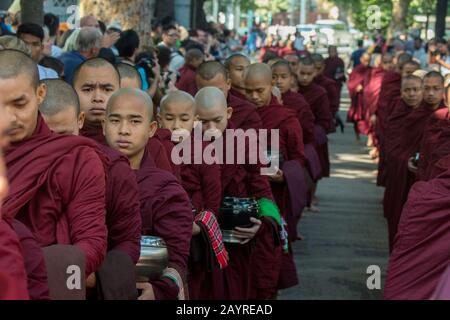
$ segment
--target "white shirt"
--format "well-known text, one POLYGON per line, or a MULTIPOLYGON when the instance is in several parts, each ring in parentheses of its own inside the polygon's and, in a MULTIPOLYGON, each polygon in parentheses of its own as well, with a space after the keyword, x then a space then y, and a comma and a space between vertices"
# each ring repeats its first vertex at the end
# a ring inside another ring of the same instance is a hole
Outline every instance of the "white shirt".
POLYGON ((38 65, 39 74, 39 78, 40 80, 51 79, 58 79, 59 77, 57 73, 57 72, 52 69, 44 67, 40 65, 38 65))

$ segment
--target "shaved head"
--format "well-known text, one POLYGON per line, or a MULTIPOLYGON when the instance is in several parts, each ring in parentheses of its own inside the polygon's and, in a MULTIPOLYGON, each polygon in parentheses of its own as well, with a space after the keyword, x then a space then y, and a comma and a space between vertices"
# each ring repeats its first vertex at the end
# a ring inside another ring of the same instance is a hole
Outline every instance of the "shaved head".
POLYGON ((39 74, 37 65, 31 57, 22 52, 15 50, 6 50, 0 50, 0 79, 12 79, 17 77, 20 75, 25 75, 29 79, 31 84, 36 88, 39 86, 39 74))
POLYGON ((149 95, 145 92, 139 89, 131 88, 122 88, 115 92, 110 98, 107 105, 106 115, 108 116, 111 112, 111 108, 119 98, 134 98, 138 100, 144 104, 148 113, 148 117, 149 122, 153 122, 153 102, 149 95))
POLYGON ((111 70, 113 70, 114 75, 117 76, 117 79, 120 83, 120 75, 118 71, 110 62, 105 59, 101 58, 93 58, 85 61, 75 70, 73 78, 73 85, 75 86, 81 72, 88 68, 111 68, 111 70))
POLYGON ((224 67, 229 71, 230 71, 230 67, 234 60, 239 58, 245 60, 250 63, 250 59, 245 55, 241 53, 236 53, 231 55, 225 60, 224 65, 224 67))
POLYGON ((195 97, 195 107, 198 109, 208 109, 216 107, 221 107, 219 108, 227 109, 227 102, 225 97, 222 91, 215 87, 205 87, 199 91, 195 97))
POLYGON ((195 114, 195 100, 191 95, 186 92, 180 90, 176 90, 171 92, 163 97, 160 103, 160 113, 164 113, 166 107, 175 104, 190 104, 193 109, 195 114))
POLYGON ((315 63, 324 63, 325 60, 322 55, 318 53, 313 53, 315 54, 311 54, 311 57, 315 63))
POLYGON ((424 75, 423 79, 438 78, 440 82, 444 85, 445 78, 444 77, 440 72, 434 71, 429 71, 424 75))
POLYGON ((272 71, 270 67, 266 64, 260 63, 255 63, 251 65, 250 65, 246 71, 245 74, 245 81, 253 81, 258 80, 265 83, 272 83, 272 71))
POLYGON ((77 94, 73 87, 68 84, 64 81, 59 79, 47 79, 42 81, 47 87, 47 91, 45 99, 39 108, 42 113, 46 115, 51 116, 66 110, 69 108, 73 108, 77 116, 80 112, 80 108, 79 99, 77 94))
POLYGON ((422 84, 423 81, 421 77, 414 75, 407 75, 409 76, 405 76, 402 80, 402 85, 403 87, 405 83, 409 81, 416 81, 422 84))
POLYGON ((232 115, 233 109, 228 107, 226 99, 222 91, 215 87, 205 87, 198 92, 195 98, 195 105, 198 118, 202 124, 202 131, 215 137, 219 137, 226 129, 228 125, 228 121, 232 115))
POLYGON ((402 78, 401 89, 401 98, 409 107, 416 108, 419 106, 422 101, 423 97, 423 82, 421 78, 413 75, 409 75, 402 78))
POLYGON ((117 70, 120 76, 121 86, 123 88, 127 88, 131 87, 139 89, 142 87, 142 81, 139 73, 136 69, 136 68, 128 64, 122 63, 120 63, 116 65, 117 70))
POLYGON ((228 79, 228 74, 226 69, 225 66, 220 63, 216 61, 208 61, 203 63, 198 67, 198 68, 196 72, 196 76, 201 78, 205 80, 211 80, 220 74, 221 75, 226 79, 228 79))

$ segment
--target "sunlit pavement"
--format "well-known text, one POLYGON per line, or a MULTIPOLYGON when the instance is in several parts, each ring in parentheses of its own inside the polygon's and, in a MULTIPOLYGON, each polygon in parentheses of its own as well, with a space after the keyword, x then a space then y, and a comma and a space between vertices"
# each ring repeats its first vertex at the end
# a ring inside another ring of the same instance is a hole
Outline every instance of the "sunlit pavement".
MULTIPOLYGON (((279 299, 382 299, 382 290, 369 290, 366 283, 368 278, 367 267, 371 265, 378 265, 381 269, 383 286, 388 259, 387 225, 382 212, 382 202, 383 189, 376 187, 375 182, 376 178, 375 174, 376 166, 369 157, 365 142, 357 145, 351 124, 346 124, 345 133, 338 132, 330 136, 330 152, 332 164, 332 178, 321 180, 318 191, 320 213, 307 212, 300 222, 299 231, 306 239, 294 243, 294 253, 300 282, 298 286, 280 292, 279 299)), ((345 120, 349 102, 347 93, 342 98, 341 118, 345 120)))

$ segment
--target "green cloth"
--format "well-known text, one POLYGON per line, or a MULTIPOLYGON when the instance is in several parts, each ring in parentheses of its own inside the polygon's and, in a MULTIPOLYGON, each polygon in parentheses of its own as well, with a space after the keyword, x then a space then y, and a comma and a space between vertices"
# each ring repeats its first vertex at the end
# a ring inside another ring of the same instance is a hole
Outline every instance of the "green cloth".
POLYGON ((269 199, 265 198, 262 198, 258 200, 257 201, 260 208, 259 213, 259 217, 260 217, 264 216, 273 218, 277 223, 280 227, 282 224, 281 219, 281 215, 277 206, 274 202, 269 199))

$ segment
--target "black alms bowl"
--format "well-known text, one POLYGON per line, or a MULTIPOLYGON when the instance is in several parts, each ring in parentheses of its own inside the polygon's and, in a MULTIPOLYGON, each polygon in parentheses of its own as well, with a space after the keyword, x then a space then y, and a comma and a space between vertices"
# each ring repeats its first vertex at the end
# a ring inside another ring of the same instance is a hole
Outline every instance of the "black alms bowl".
POLYGON ((141 236, 141 253, 140 258, 136 266, 137 280, 139 282, 146 282, 158 279, 162 276, 164 269, 166 269, 168 265, 168 254, 167 247, 163 239, 158 237, 152 236, 141 236))
POLYGON ((256 200, 247 198, 238 198, 228 197, 224 199, 222 205, 220 209, 220 216, 219 223, 222 230, 232 230, 238 227, 250 227, 253 225, 249 218, 258 218, 259 206, 256 200))

